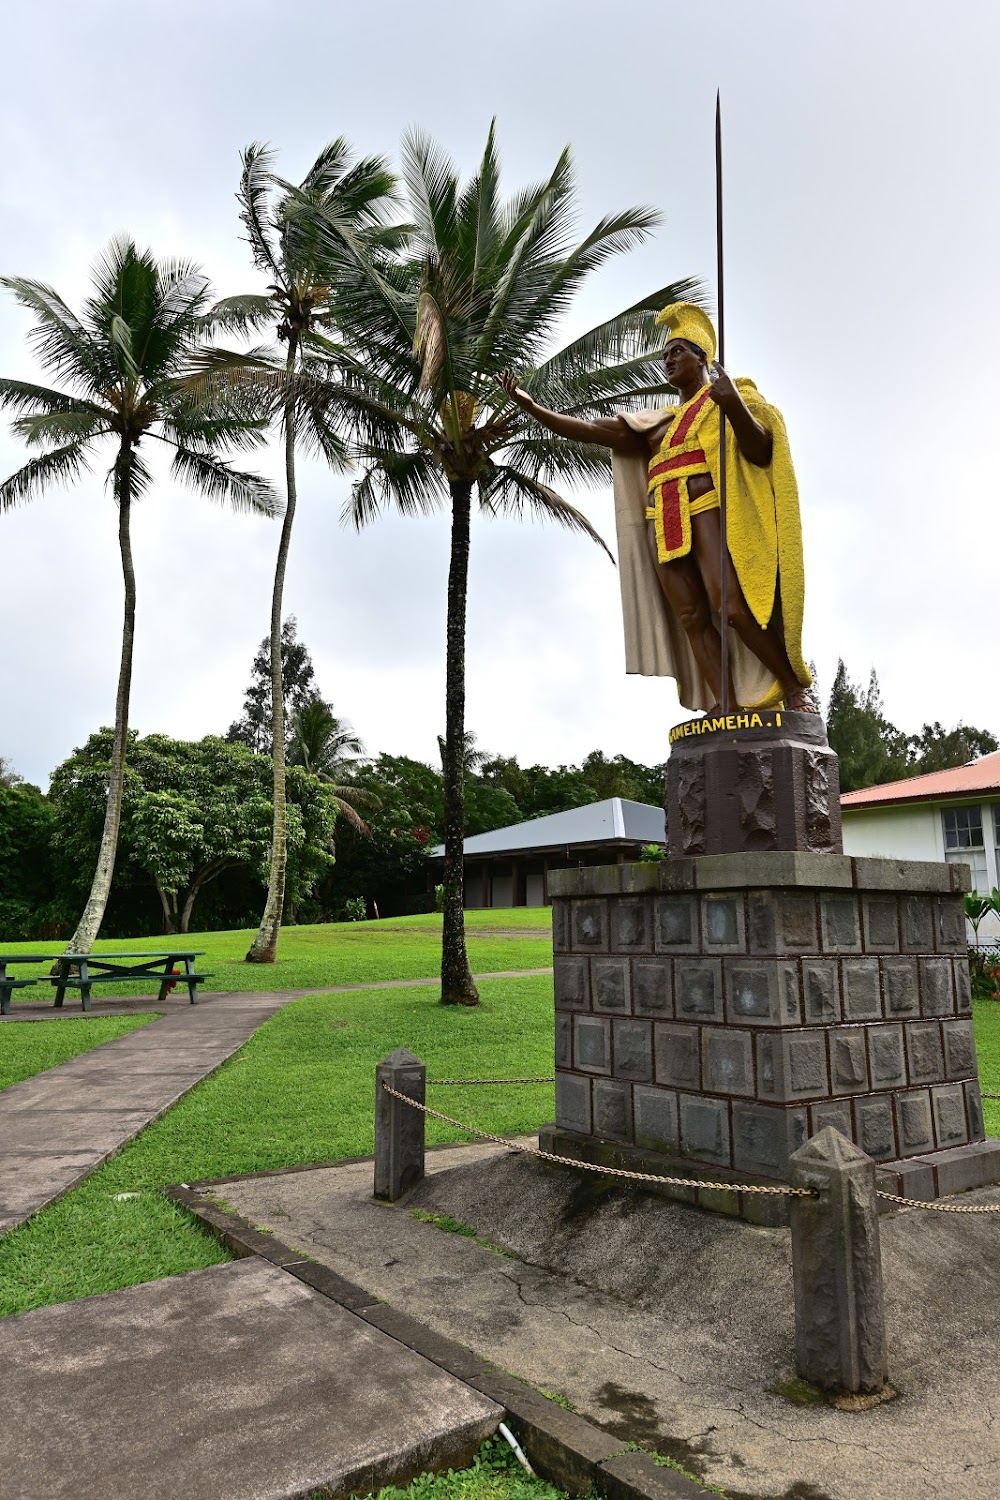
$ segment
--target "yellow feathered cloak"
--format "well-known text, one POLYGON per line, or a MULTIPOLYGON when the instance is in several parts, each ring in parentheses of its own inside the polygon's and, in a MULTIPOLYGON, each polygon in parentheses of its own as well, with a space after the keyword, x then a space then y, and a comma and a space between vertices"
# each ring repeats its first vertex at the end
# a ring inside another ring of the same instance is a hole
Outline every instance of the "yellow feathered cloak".
MULTIPOLYGON (((804 599, 804 575, 798 493, 782 414, 761 397, 752 381, 740 379, 736 383, 749 410, 773 437, 772 461, 766 468, 750 463, 740 451, 731 424, 727 424, 727 534, 729 550, 749 608, 762 628, 770 622, 779 593, 785 647, 796 677, 805 686, 812 681, 802 655, 801 636, 804 599)), ((648 461, 645 455, 613 453, 613 472, 627 673, 675 677, 682 706, 695 711, 710 709, 716 701, 696 662, 685 633, 663 595, 648 544, 645 517, 648 461)), ((730 662, 737 699, 742 706, 772 705, 782 700, 782 688, 730 629, 730 662)), ((719 490, 718 407, 711 401, 690 434, 699 433, 715 486, 719 490)), ((634 431, 645 434, 675 412, 675 408, 621 414, 634 431)))

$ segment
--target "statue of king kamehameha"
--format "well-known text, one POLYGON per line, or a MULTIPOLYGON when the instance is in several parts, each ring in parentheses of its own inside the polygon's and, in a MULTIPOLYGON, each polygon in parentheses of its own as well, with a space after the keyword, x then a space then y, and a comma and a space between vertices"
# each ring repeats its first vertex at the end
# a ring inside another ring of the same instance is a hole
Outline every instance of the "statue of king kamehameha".
POLYGON ((658 314, 669 335, 663 355, 667 379, 679 393, 679 405, 587 421, 540 407, 508 371, 501 381, 510 398, 551 431, 574 441, 608 446, 612 454, 627 673, 674 677, 682 706, 718 714, 722 698, 722 645, 718 623, 722 594, 719 484, 721 410, 725 415, 728 570, 727 610, 730 633, 728 702, 733 705, 811 711, 810 676, 801 649, 804 575, 797 489, 783 419, 747 379, 734 380, 715 362, 716 334, 707 314, 691 303, 675 303, 658 314))

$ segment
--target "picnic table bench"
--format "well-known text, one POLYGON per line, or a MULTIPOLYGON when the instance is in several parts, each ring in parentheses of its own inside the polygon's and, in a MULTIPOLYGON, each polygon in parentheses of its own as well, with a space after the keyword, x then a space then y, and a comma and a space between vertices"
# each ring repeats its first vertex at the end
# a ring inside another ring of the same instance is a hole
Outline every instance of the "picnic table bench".
POLYGON ((191 1004, 197 1003, 197 986, 212 974, 196 972, 194 962, 205 950, 172 950, 152 953, 48 954, 0 954, 0 1014, 9 1014, 13 990, 36 984, 38 979, 17 979, 8 973, 8 966, 19 964, 57 964, 59 969, 49 982, 55 986, 54 1008, 62 1008, 67 989, 80 989, 83 1010, 91 1009, 91 989, 94 984, 135 982, 154 978, 158 986, 157 1003, 162 1003, 173 986, 178 983, 187 987, 191 1004))

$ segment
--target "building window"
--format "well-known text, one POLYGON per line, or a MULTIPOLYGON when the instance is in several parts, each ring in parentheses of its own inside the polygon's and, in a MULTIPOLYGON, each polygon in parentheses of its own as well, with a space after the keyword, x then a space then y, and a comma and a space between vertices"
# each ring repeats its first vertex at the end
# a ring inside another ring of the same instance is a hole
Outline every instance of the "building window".
POLYGON ((990 889, 984 844, 981 807, 976 806, 942 809, 946 861, 954 863, 967 863, 971 869, 974 890, 982 894, 988 894, 990 889))

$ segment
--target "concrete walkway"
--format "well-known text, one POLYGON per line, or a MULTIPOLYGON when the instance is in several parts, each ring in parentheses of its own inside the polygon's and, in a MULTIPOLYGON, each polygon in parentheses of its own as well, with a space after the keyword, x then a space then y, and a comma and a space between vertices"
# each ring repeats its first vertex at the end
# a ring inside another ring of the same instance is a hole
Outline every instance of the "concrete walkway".
POLYGON ((0 1369, 5 1370, 0 1445, 0 1488, 5 1500, 178 1500, 284 1500, 293 1496, 364 1494, 431 1468, 464 1467, 504 1416, 497 1404, 288 1273, 256 1258, 0 1320, 0 1369))
MULTIPOLYGON (((232 994, 221 1004, 183 1005, 138 1031, 116 1039, 0 1092, 0 1235, 7 1232, 88 1176, 99 1164, 149 1124, 236 1051, 262 1023, 297 996, 289 992, 232 994)), ((150 1010, 151 1001, 136 1005, 137 1010, 150 1010)))

